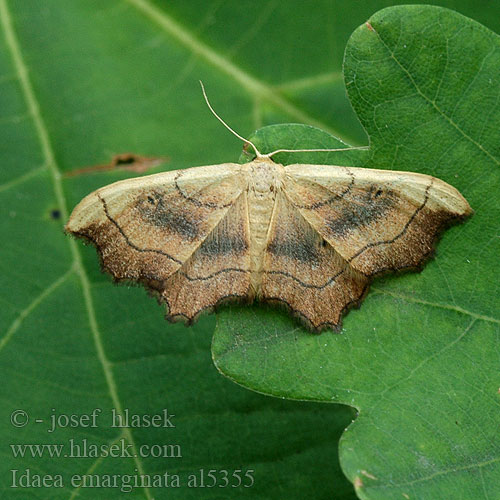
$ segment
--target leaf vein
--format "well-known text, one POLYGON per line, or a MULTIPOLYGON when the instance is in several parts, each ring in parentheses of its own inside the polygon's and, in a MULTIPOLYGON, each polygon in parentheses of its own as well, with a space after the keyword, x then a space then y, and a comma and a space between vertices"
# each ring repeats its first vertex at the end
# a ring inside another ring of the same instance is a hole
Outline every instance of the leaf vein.
POLYGON ((399 67, 406 75, 420 96, 430 105, 454 128, 462 135, 498 165, 500 165, 500 159, 497 158, 472 137, 462 130, 459 125, 438 106, 435 101, 429 98, 420 88, 411 73, 399 60, 394 53, 382 38, 378 32, 376 32, 379 40, 386 49, 391 57, 399 67))
POLYGON ((423 366, 430 361, 437 357, 460 341, 471 329, 478 319, 473 318, 469 324, 455 339, 444 346, 439 350, 428 356, 422 360, 409 372, 407 376, 400 379, 390 386, 383 390, 380 394, 381 396, 390 390, 394 389, 394 388, 408 380, 423 366))
POLYGON ((61 285, 65 282, 68 277, 75 271, 74 266, 73 266, 57 279, 44 289, 42 291, 38 296, 33 299, 29 305, 25 307, 13 321, 0 341, 0 351, 4 348, 11 339, 15 333, 20 327, 25 319, 47 298, 61 285))
MULTIPOLYGON (((39 103, 36 97, 22 53, 19 41, 15 33, 7 0, 0 0, 0 22, 4 32, 6 43, 14 64, 28 110, 32 117, 35 129, 39 139, 41 150, 53 179, 53 184, 56 198, 63 218, 67 220, 68 214, 67 205, 61 182, 61 173, 56 162, 55 156, 49 136, 48 130, 42 116, 39 103)), ((85 271, 80 253, 74 239, 67 239, 73 259, 76 272, 80 279, 91 332, 93 337, 98 359, 101 364, 112 402, 118 413, 123 414, 122 407, 111 366, 104 349, 101 333, 99 329, 90 288, 90 283, 85 271)), ((126 428, 125 433, 134 450, 134 461, 140 474, 144 474, 143 466, 138 456, 134 439, 131 430, 126 428)), ((143 489, 148 500, 153 500, 148 488, 143 489)))
POLYGON ((299 108, 289 100, 282 96, 276 89, 246 72, 236 65, 199 40, 191 33, 173 19, 165 12, 153 5, 147 0, 125 0, 140 11, 170 35, 194 53, 203 58, 213 66, 238 82, 246 91, 267 101, 297 120, 320 128, 341 139, 347 143, 355 144, 356 141, 352 140, 327 124, 313 117, 299 108))
POLYGON ((407 296, 390 291, 372 287, 372 291, 376 291, 378 293, 392 296, 407 301, 429 306, 457 312, 462 314, 467 315, 476 319, 490 322, 500 324, 500 319, 472 312, 465 309, 459 306, 455 306, 444 304, 435 303, 433 302, 407 296))
POLYGON ((41 166, 33 169, 24 174, 21 175, 1 185, 0 186, 0 193, 8 190, 24 182, 29 180, 40 172, 47 168, 46 164, 41 166))
MULTIPOLYGON (((99 464, 104 460, 104 456, 100 455, 99 457, 94 460, 84 473, 80 476, 83 477, 92 474, 99 464)), ((83 480, 79 486, 73 489, 70 496, 68 500, 73 500, 80 495, 79 491, 83 486, 83 480)), ((125 438, 124 433, 121 433, 116 437, 107 443, 108 448, 116 444, 119 440, 125 438)))

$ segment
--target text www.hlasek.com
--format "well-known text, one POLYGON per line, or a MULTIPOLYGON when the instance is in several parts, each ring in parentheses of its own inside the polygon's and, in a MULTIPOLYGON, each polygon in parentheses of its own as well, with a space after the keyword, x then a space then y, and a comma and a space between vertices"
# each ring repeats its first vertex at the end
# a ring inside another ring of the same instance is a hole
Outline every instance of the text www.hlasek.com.
POLYGON ((38 444, 10 444, 12 455, 16 458, 25 458, 29 457, 36 458, 56 458, 60 457, 69 458, 135 458, 139 457, 146 458, 182 458, 181 446, 177 444, 144 444, 140 446, 135 451, 132 444, 126 442, 126 438, 122 438, 111 444, 98 444, 90 442, 85 438, 80 440, 69 439, 67 443, 57 444, 52 443, 38 444))

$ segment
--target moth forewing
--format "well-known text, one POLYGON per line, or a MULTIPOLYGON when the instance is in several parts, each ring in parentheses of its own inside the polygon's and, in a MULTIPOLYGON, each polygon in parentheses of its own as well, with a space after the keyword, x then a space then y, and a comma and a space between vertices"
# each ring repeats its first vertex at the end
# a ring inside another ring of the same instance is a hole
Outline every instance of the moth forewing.
POLYGON ((374 274, 386 271, 420 266, 430 254, 437 237, 446 225, 471 213, 468 203, 455 188, 438 179, 422 174, 361 168, 296 164, 283 167, 262 154, 255 161, 242 165, 229 163, 168 172, 118 182, 102 188, 87 196, 74 210, 66 227, 67 231, 91 241, 99 251, 103 268, 118 280, 133 280, 142 283, 167 305, 167 319, 192 322, 202 310, 210 310, 229 300, 280 302, 314 330, 339 327, 343 313, 362 299, 374 274))

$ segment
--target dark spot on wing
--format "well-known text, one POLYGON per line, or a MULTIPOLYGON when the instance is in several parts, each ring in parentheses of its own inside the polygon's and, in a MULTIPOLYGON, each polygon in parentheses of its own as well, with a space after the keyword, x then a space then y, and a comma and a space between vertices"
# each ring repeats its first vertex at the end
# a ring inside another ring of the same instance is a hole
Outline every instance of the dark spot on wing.
POLYGON ((268 245, 266 250, 277 257, 285 257, 304 263, 308 263, 313 265, 317 265, 319 261, 318 245, 312 233, 308 234, 299 234, 295 233, 289 234, 280 234, 278 233, 268 245))
POLYGON ((159 192, 152 192, 139 198, 136 204, 136 206, 142 217, 147 223, 157 227, 164 228, 177 233, 184 237, 191 240, 197 237, 199 233, 199 221, 193 219, 189 213, 176 204, 167 204, 164 195, 159 192))
POLYGON ((213 237, 207 240, 200 246, 199 251, 200 254, 208 256, 239 254, 248 249, 248 245, 244 238, 240 235, 216 235, 219 237, 213 237))
POLYGON ((348 198, 344 199, 342 210, 339 218, 327 221, 327 226, 333 236, 340 237, 353 230, 363 226, 366 226, 384 216, 387 211, 394 205, 395 199, 392 191, 373 186, 369 190, 359 194, 355 192, 348 198))

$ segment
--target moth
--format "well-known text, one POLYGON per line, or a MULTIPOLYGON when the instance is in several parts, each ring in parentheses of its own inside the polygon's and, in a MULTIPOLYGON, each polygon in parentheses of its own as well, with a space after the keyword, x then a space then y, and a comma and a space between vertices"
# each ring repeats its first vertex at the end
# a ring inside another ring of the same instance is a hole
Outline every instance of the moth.
POLYGON ((262 155, 252 143, 235 133, 214 111, 207 99, 207 103, 217 118, 238 137, 254 148, 257 158, 246 164, 227 163, 167 172, 117 182, 91 193, 75 206, 65 230, 96 245, 103 268, 118 281, 134 281, 142 284, 166 304, 168 320, 192 323, 202 311, 211 310, 226 301, 258 301, 283 304, 313 331, 340 327, 342 315, 350 308, 361 303, 374 276, 389 271, 420 268, 431 254, 439 234, 452 223, 462 220, 472 212, 468 202, 454 187, 434 177, 416 173, 325 165, 295 164, 284 166, 272 161, 272 156, 285 149, 262 155))

